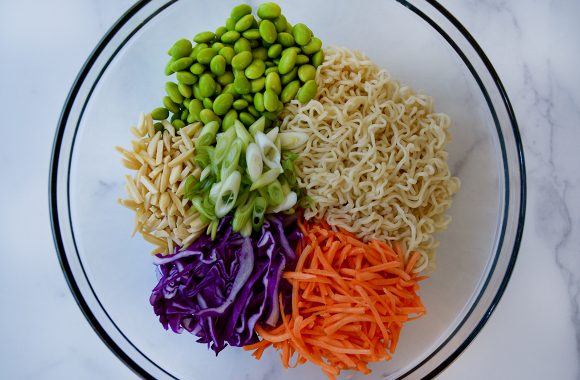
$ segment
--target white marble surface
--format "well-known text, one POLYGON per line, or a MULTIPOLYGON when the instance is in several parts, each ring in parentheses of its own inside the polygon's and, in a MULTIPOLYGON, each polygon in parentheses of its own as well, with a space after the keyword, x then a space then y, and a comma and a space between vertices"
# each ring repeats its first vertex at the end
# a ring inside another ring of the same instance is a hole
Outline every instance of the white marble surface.
MULTIPOLYGON (((442 3, 468 28, 486 52, 503 80, 516 112, 524 141, 528 172, 528 203, 526 227, 518 263, 504 297, 486 326, 473 343, 439 378, 447 380, 462 379, 580 379, 580 172, 577 167, 579 162, 580 122, 580 48, 578 44, 580 3, 576 1, 557 1, 447 0, 442 3)), ((48 164, 56 123, 68 90, 85 59, 103 34, 132 2, 128 1, 64 0, 40 1, 0 1, 0 101, 3 118, 0 157, 5 172, 0 189, 0 251, 3 269, 0 278, 0 379, 69 379, 136 378, 99 340, 76 305, 61 272, 52 242, 47 205, 48 164)))

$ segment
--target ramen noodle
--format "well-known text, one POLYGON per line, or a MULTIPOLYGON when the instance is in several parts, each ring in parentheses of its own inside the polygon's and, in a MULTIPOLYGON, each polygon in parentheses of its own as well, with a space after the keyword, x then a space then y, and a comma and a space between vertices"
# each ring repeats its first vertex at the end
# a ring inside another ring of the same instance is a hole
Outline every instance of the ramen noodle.
POLYGON ((303 212, 306 219, 326 220, 334 229, 342 228, 355 234, 365 241, 376 239, 394 243, 399 240, 405 245, 407 254, 418 251, 422 256, 414 269, 417 273, 431 266, 438 243, 433 234, 446 228, 451 218, 444 212, 451 206, 452 196, 460 186, 458 178, 451 176, 447 161, 448 155, 445 149, 451 138, 449 131, 451 121, 447 115, 434 112, 432 98, 401 85, 360 52, 354 52, 344 48, 330 47, 325 50, 326 60, 317 70, 318 95, 305 106, 294 100, 285 108, 281 131, 305 132, 308 136, 296 162, 298 181, 312 199, 312 206, 303 212))

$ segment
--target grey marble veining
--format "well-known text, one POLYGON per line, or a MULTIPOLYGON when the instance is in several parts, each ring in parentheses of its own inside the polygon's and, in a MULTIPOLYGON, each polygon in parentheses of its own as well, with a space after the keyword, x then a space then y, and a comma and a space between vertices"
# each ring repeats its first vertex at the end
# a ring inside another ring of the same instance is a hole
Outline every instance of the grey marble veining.
POLYGON ((565 293, 565 304, 559 304, 561 312, 566 317, 563 321, 569 328, 566 338, 573 338, 573 351, 569 354, 574 360, 568 371, 560 368, 552 374, 565 373, 573 378, 580 378, 578 363, 580 356, 580 230, 578 225, 580 217, 580 171, 576 168, 580 160, 580 152, 577 145, 580 140, 580 103, 579 78, 574 67, 580 62, 580 51, 573 41, 572 36, 578 33, 576 16, 580 11, 580 5, 576 2, 521 2, 473 1, 461 4, 454 2, 450 6, 468 27, 477 26, 476 30, 471 30, 487 52, 501 75, 513 103, 521 130, 525 149, 528 174, 528 209, 525 234, 519 261, 529 260, 531 256, 546 255, 555 266, 559 277, 530 277, 528 281, 536 281, 551 289, 555 288, 556 283, 561 283, 565 293), (491 11, 494 17, 485 19, 488 25, 484 28, 482 18, 475 15, 491 11), (502 33, 502 38, 483 38, 487 32, 491 35, 502 33))
MULTIPOLYGON (((467 28, 481 45, 500 75, 516 112, 525 148, 528 179, 528 206, 525 232, 517 265, 504 297, 489 322, 474 342, 439 378, 447 380, 462 379, 580 379, 580 171, 578 167, 580 160, 580 49, 578 45, 580 4, 576 1, 447 0, 442 2, 467 28)), ((13 379, 123 379, 136 378, 107 348, 94 333, 75 304, 62 275, 54 252, 47 209, 48 160, 57 119, 69 88, 86 57, 105 32, 132 3, 131 1, 59 0, 48 2, 23 0, 0 2, 0 103, 5 117, 0 127, 6 140, 0 144, 0 159, 5 165, 0 188, 0 253, 4 267, 0 279, 0 340, 0 378, 13 379), (37 58, 29 59, 31 50, 37 58)), ((102 198, 123 185, 104 179, 93 196, 102 198)), ((267 380, 278 368, 265 368, 262 377, 267 380)), ((466 169, 459 163, 454 168, 459 174, 466 169)))

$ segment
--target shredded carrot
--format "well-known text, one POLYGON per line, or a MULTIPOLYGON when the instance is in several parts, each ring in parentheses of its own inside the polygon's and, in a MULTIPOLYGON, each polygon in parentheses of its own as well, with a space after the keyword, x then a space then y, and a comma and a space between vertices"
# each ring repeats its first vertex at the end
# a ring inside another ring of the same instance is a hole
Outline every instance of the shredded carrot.
POLYGON ((294 272, 285 272, 282 277, 288 280, 303 280, 301 281, 313 280, 317 278, 316 276, 304 273, 294 272))
POLYGON ((414 252, 408 262, 405 269, 406 272, 410 273, 411 271, 415 266, 418 260, 420 255, 418 252, 414 252))
POLYGON ((276 331, 269 332, 263 329, 260 325, 256 325, 255 328, 256 332, 266 340, 270 342, 281 342, 286 340, 289 339, 289 333, 288 333, 284 331, 281 332, 276 335, 276 331))
POLYGON ((385 263, 377 265, 376 265, 363 269, 363 272, 379 272, 389 268, 396 268, 401 265, 400 264, 399 262, 392 261, 390 262, 385 263))
POLYGON ((421 255, 414 251, 406 261, 405 246, 399 242, 391 246, 385 242, 379 241, 364 242, 348 231, 341 229, 335 231, 324 221, 312 225, 299 217, 298 225, 304 236, 296 250, 298 261, 294 271, 284 272, 283 277, 292 285, 291 314, 283 313, 284 307, 280 294, 281 324, 273 329, 258 325, 254 328, 262 340, 244 348, 252 352, 258 360, 270 345, 279 350, 283 366, 288 368, 303 364, 309 361, 321 367, 331 380, 336 378, 342 370, 356 370, 366 374, 372 371, 367 367, 370 362, 389 360, 397 345, 403 324, 424 315, 426 311, 417 293, 419 287, 418 282, 426 278, 412 271, 421 255), (296 359, 291 366, 290 362, 296 354, 296 359))

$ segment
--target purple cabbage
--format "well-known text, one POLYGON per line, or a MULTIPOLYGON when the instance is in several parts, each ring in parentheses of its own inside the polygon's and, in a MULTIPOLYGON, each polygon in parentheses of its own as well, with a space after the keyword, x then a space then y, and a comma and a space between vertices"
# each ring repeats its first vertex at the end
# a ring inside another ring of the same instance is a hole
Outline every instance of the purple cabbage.
POLYGON ((297 260, 294 248, 302 236, 297 227, 296 217, 277 214, 267 216, 260 232, 246 238, 232 231, 230 216, 223 218, 219 224, 216 237, 214 241, 207 235, 203 235, 181 253, 177 247, 173 255, 156 256, 154 260, 160 272, 160 278, 150 297, 150 302, 163 327, 179 333, 185 330, 198 337, 198 342, 207 344, 217 354, 228 345, 243 346, 259 341, 253 327, 258 323, 277 326, 280 316, 278 297, 281 291, 285 300, 289 300, 291 288, 288 282, 281 279, 282 271, 293 270, 297 260))

